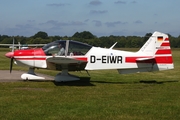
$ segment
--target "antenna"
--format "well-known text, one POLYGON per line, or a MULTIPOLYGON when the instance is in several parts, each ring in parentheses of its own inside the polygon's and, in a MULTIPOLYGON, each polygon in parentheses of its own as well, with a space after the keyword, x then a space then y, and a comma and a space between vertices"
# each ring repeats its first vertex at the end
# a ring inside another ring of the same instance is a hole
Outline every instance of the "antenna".
POLYGON ((112 49, 117 43, 117 42, 113 44, 109 49, 112 49))

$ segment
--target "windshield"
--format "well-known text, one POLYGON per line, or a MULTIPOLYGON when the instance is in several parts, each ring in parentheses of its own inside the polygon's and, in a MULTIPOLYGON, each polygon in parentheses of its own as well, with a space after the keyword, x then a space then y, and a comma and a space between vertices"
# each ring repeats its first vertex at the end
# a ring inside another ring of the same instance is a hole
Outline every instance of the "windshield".
POLYGON ((65 47, 65 45, 66 41, 64 40, 57 40, 59 41, 55 41, 45 45, 42 49, 43 49, 46 55, 53 55, 58 53, 60 49, 59 46, 60 44, 64 49, 65 47))
POLYGON ((90 50, 92 46, 87 44, 71 40, 59 40, 52 42, 46 45, 42 48, 44 51, 46 55, 65 55, 65 53, 64 51, 64 54, 58 54, 63 51, 61 51, 62 47, 64 50, 65 51, 66 51, 68 56, 77 55, 84 55, 90 50))

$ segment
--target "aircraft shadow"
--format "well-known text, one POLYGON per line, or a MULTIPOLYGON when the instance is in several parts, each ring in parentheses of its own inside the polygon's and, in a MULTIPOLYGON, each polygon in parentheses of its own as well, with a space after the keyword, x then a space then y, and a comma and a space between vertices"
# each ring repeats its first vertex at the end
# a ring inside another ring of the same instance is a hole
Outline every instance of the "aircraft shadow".
POLYGON ((179 82, 178 80, 173 80, 163 81, 149 80, 148 81, 144 80, 140 80, 139 83, 150 84, 162 84, 166 83, 179 82))
POLYGON ((80 77, 80 80, 76 81, 62 82, 55 82, 54 80, 54 84, 57 86, 96 86, 90 82, 90 77, 80 77))
POLYGON ((109 81, 99 81, 101 80, 90 81, 90 77, 80 77, 80 80, 76 81, 64 82, 56 82, 53 80, 29 80, 27 81, 34 82, 52 82, 55 84, 53 85, 60 86, 96 86, 92 83, 96 83, 109 84, 162 84, 175 82, 179 82, 179 80, 168 80, 164 81, 150 80, 143 80, 131 82, 124 82, 118 81, 120 82, 111 81, 113 82, 109 81))
POLYGON ((163 81, 149 80, 139 80, 141 81, 127 82, 111 82, 107 81, 109 82, 105 81, 91 81, 91 83, 97 83, 110 84, 137 84, 141 83, 146 84, 162 84, 166 83, 179 82, 178 80, 173 80, 163 81))
MULTIPOLYGON (((34 82, 52 82, 57 86, 96 86, 90 82, 90 77, 80 77, 80 80, 76 81, 62 82, 56 82, 53 80, 29 80, 27 81, 34 82)), ((25 79, 24 82, 27 82, 25 79)))

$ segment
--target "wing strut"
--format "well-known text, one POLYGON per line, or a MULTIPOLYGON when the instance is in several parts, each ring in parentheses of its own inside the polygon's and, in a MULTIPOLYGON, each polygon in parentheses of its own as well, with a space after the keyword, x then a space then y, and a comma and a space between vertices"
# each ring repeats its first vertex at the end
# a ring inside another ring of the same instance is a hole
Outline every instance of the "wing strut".
POLYGON ((90 75, 87 69, 86 71, 88 75, 89 77, 90 75))

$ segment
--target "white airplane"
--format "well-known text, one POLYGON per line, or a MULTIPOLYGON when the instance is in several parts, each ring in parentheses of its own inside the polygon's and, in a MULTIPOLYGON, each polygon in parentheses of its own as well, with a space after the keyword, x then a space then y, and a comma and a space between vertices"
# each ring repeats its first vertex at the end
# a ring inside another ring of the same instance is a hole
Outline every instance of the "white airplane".
POLYGON ((15 60, 17 65, 28 66, 29 68, 28 72, 21 75, 21 78, 25 80, 40 79, 44 79, 43 77, 37 76, 34 72, 34 68, 40 68, 53 70, 57 70, 62 71, 54 77, 56 82, 66 81, 70 81, 79 80, 79 77, 75 76, 69 74, 68 71, 91 70, 117 69, 120 74, 136 73, 143 72, 148 72, 166 70, 172 69, 174 68, 169 39, 167 34, 162 33, 158 32, 154 32, 153 34, 142 47, 139 51, 135 52, 131 52, 118 50, 114 50, 113 48, 116 44, 116 43, 111 47, 109 49, 105 48, 91 46, 83 43, 70 40, 59 40, 48 44, 41 48, 22 50, 18 50, 8 53, 4 56, 11 58, 10 73, 12 69, 13 60, 15 60), (61 56, 54 56, 53 54, 59 52, 58 44, 64 45, 65 54, 61 56))
MULTIPOLYGON (((29 49, 30 47, 34 47, 43 46, 47 44, 20 44, 20 42, 18 42, 18 44, 0 44, 0 46, 9 46, 9 48, 14 49, 16 49, 18 46, 18 49, 29 49)), ((13 38, 13 43, 14 43, 14 39, 13 38)))

